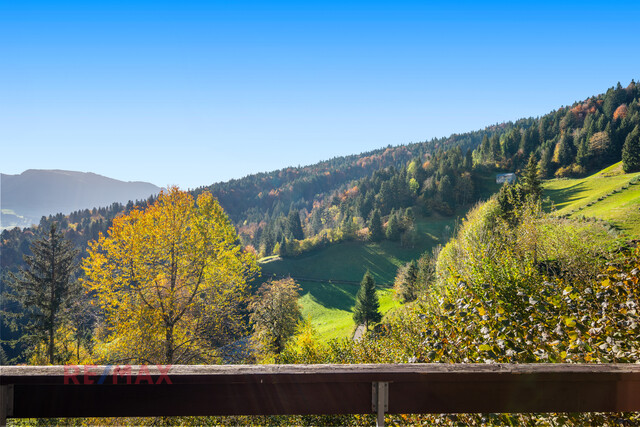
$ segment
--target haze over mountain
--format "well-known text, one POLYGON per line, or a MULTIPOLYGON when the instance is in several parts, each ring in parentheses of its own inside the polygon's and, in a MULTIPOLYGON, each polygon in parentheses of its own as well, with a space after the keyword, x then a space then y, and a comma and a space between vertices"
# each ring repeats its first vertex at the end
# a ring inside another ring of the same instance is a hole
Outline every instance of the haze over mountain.
POLYGON ((0 174, 1 195, 0 200, 2 211, 2 228, 7 228, 15 226, 27 226, 33 223, 38 223, 42 216, 60 213, 67 214, 77 210, 88 209, 95 207, 108 206, 115 202, 126 203, 130 200, 141 200, 158 193, 161 189, 153 184, 145 182, 126 182, 91 173, 61 170, 41 170, 29 169, 18 175, 0 174))

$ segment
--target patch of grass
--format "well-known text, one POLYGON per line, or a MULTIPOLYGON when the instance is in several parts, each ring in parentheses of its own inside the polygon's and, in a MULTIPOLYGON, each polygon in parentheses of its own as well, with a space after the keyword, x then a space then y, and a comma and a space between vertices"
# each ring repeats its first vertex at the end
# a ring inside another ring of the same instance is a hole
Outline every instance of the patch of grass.
POLYGON ((640 173, 625 174, 622 169, 622 164, 619 162, 597 173, 585 178, 575 179, 554 179, 544 183, 545 195, 549 196, 557 208, 556 214, 577 217, 581 216, 598 218, 609 221, 618 228, 634 236, 640 235, 640 184, 631 183, 640 178, 640 173))
MULTIPOLYGON (((300 284, 303 289, 302 296, 299 300, 304 318, 310 319, 312 325, 317 332, 321 340, 326 341, 332 339, 351 338, 356 326, 352 318, 352 311, 358 287, 357 285, 340 285, 334 284, 301 282, 300 284), (327 298, 340 300, 332 306, 325 305, 327 298), (316 295, 321 295, 325 301, 316 300, 316 295)), ((400 306, 399 302, 393 298, 393 289, 386 288, 377 290, 380 306, 380 310, 383 315, 396 307, 400 306)))
POLYGON ((337 338, 350 337, 355 327, 351 315, 360 281, 367 270, 371 272, 379 288, 378 293, 382 314, 401 304, 392 297, 392 286, 398 267, 409 261, 416 259, 423 253, 438 244, 443 244, 455 228, 457 218, 446 218, 435 215, 431 217, 416 217, 416 228, 418 232, 418 240, 414 248, 402 247, 399 242, 382 241, 378 243, 360 242, 355 241, 341 243, 295 258, 269 257, 261 260, 262 280, 267 280, 272 277, 292 276, 302 288, 300 302, 304 318, 308 318, 323 340, 337 338), (310 281, 303 279, 315 279, 310 281))
POLYGON ((366 271, 370 271, 379 285, 392 285, 398 267, 409 261, 419 258, 421 254, 438 244, 443 243, 448 236, 446 230, 453 230, 457 219, 435 216, 426 218, 420 216, 416 220, 416 226, 418 233, 418 240, 414 248, 403 247, 399 242, 384 241, 376 243, 354 241, 335 244, 323 249, 294 258, 278 258, 270 257, 267 262, 261 261, 262 275, 265 280, 274 276, 291 276, 302 280, 306 278, 327 281, 351 281, 359 283, 366 271))

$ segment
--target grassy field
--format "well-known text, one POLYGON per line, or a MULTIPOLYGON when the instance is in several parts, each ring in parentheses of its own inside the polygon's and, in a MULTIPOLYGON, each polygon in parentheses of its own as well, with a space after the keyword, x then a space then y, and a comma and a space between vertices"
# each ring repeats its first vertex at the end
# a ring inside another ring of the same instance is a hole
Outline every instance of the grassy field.
POLYGON ((456 219, 435 216, 427 218, 417 218, 416 222, 419 238, 415 248, 405 248, 395 242, 384 241, 379 243, 345 242, 296 258, 281 259, 277 257, 264 258, 261 265, 263 279, 291 275, 302 288, 300 303, 304 317, 309 318, 322 339, 350 337, 355 327, 351 315, 359 283, 367 269, 371 272, 379 287, 378 293, 382 314, 399 305, 393 298, 391 287, 398 267, 407 262, 416 258, 436 245, 445 242, 455 227, 456 219), (343 281, 357 282, 355 283, 339 283, 343 281), (302 279, 314 279, 309 282, 302 279))
POLYGON ((640 178, 640 173, 624 174, 621 163, 617 163, 589 177, 577 179, 556 179, 548 181, 544 184, 545 195, 550 197, 556 207, 558 215, 568 215, 572 217, 593 217, 609 221, 619 229, 634 237, 640 236, 640 183, 634 182, 640 178))

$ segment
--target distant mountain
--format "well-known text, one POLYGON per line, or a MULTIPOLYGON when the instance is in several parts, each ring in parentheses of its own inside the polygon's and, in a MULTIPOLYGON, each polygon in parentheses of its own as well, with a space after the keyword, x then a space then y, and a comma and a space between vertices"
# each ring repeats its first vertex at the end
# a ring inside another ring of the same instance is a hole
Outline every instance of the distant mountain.
POLYGON ((18 175, 0 174, 0 203, 2 210, 2 228, 7 228, 13 226, 27 226, 33 223, 38 223, 41 217, 61 213, 67 214, 77 210, 90 209, 94 207, 108 206, 115 202, 126 203, 130 200, 146 200, 149 196, 159 193, 161 189, 153 184, 142 182, 126 182, 91 173, 60 170, 38 170, 30 169, 18 175))

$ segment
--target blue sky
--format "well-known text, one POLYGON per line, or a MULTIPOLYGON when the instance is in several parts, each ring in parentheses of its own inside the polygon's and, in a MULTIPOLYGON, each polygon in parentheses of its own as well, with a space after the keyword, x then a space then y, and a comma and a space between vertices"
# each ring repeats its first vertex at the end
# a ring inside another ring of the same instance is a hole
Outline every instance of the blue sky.
POLYGON ((257 172, 313 163, 329 158, 478 129, 497 122, 544 114, 551 110, 601 92, 619 81, 624 85, 640 77, 640 2, 621 2, 453 3, 350 1, 323 2, 163 1, 55 2, 0 0, 0 172, 15 174, 31 168, 89 171, 124 180, 143 180, 162 186, 172 184, 192 188, 257 172))

